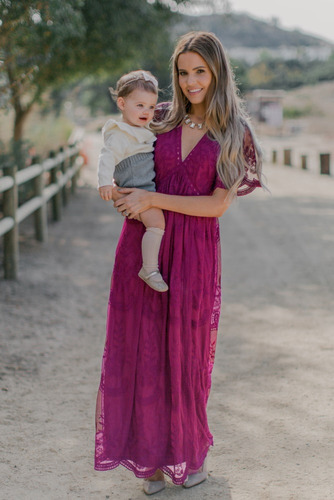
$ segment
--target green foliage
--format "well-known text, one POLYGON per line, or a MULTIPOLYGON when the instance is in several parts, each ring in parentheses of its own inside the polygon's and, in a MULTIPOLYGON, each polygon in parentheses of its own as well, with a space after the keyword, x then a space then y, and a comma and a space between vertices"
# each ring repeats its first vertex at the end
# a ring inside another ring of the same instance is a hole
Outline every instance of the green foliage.
MULTIPOLYGON (((0 63, 0 93, 1 105, 14 108, 15 112, 14 138, 18 140, 22 137, 23 123, 33 104, 41 100, 46 89, 58 87, 89 75, 105 75, 107 71, 112 75, 119 74, 135 66, 140 66, 146 63, 147 69, 158 70, 161 63, 158 56, 159 49, 166 53, 170 47, 168 29, 175 16, 163 1, 128 0, 0 0, 0 63)), ((177 4, 184 0, 176 0, 177 4)))
POLYGON ((2 65, 1 94, 7 96, 11 105, 15 107, 22 107, 21 98, 25 95, 27 102, 24 107, 28 106, 39 99, 44 88, 50 83, 54 84, 67 78, 76 64, 76 52, 81 46, 84 40, 85 32, 81 10, 83 0, 23 0, 19 2, 12 0, 1 0, 0 18, 2 22, 0 40, 2 65))
POLYGON ((294 119, 302 117, 311 115, 313 111, 311 106, 306 106, 302 108, 292 107, 284 107, 283 112, 284 119, 285 118, 290 119, 294 119))
POLYGON ((83 67, 88 63, 93 72, 102 68, 115 71, 116 67, 121 71, 125 70, 129 60, 133 61, 154 49, 157 39, 167 31, 173 15, 169 9, 161 2, 149 3, 145 0, 98 0, 85 0, 82 12, 86 29, 86 44, 82 59, 83 67))
POLYGON ((231 59, 231 64, 235 77, 235 81, 240 93, 242 94, 247 90, 249 86, 248 79, 248 74, 249 66, 244 61, 240 61, 233 59, 231 59))
POLYGON ((272 59, 263 60, 251 66, 244 63, 235 63, 237 67, 236 75, 238 76, 238 66, 242 66, 242 81, 244 90, 252 90, 257 88, 270 89, 284 89, 286 90, 296 88, 303 85, 311 85, 323 81, 329 81, 334 79, 334 58, 330 57, 327 61, 308 61, 272 59))
POLYGON ((327 81, 334 80, 334 50, 328 60, 322 63, 318 62, 318 64, 314 65, 311 75, 312 81, 313 79, 312 83, 316 81, 327 81))

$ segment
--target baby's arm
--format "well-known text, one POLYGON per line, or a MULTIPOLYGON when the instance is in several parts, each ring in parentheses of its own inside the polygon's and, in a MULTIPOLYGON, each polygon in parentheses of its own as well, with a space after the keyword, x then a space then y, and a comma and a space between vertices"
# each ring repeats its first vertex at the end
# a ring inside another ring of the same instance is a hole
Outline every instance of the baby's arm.
MULTIPOLYGON (((99 187, 99 193, 101 198, 106 201, 110 201, 111 200, 116 201, 114 200, 113 199, 113 186, 111 185, 107 185, 99 187)), ((119 199, 118 197, 117 199, 119 199)))
POLYGON ((110 201, 111 200, 115 202, 126 195, 122 194, 118 191, 119 187, 114 183, 111 185, 107 185, 99 187, 99 192, 102 199, 106 201, 110 201))
POLYGON ((110 201, 114 198, 112 196, 113 184, 113 174, 115 166, 116 161, 114 149, 115 149, 115 133, 112 129, 106 131, 105 126, 102 131, 104 143, 99 156, 98 167, 98 185, 99 193, 101 198, 106 201, 110 201))

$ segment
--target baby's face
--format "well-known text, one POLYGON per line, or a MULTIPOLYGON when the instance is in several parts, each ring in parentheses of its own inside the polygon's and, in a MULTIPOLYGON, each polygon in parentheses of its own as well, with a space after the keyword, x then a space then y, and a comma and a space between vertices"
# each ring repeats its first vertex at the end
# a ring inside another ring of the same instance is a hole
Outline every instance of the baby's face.
POLYGON ((122 113, 124 122, 128 123, 130 125, 138 127, 145 127, 153 118, 154 112, 158 97, 156 94, 140 89, 136 89, 126 97, 119 97, 117 100, 117 104, 122 113))

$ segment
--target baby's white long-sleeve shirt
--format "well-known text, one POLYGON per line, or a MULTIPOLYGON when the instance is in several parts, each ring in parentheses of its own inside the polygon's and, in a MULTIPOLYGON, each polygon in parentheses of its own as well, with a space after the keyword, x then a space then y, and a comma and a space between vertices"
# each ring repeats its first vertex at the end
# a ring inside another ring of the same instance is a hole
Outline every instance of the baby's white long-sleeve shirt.
POLYGON ((143 127, 138 127, 132 126, 122 121, 118 121, 111 119, 107 121, 102 130, 103 140, 104 144, 99 157, 98 168, 98 188, 107 185, 112 185, 115 166, 121 161, 130 156, 140 153, 148 153, 153 151, 156 138, 151 131, 143 127))

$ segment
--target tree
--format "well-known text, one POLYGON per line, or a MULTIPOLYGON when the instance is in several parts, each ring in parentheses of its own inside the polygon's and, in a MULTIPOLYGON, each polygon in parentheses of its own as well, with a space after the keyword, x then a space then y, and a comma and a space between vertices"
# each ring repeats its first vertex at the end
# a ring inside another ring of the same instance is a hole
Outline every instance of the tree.
MULTIPOLYGON (((24 123, 34 104, 42 98, 43 92, 50 88, 81 75, 96 74, 109 68, 114 72, 116 68, 122 69, 129 60, 134 60, 155 46, 157 38, 166 33, 174 15, 163 0, 19 0, 0 0, 0 97, 2 106, 12 107, 15 112, 14 128, 13 135, 16 142, 22 138, 24 123)), ((184 0, 175 0, 174 5, 180 4, 184 0)))
POLYGON ((48 86, 65 78, 76 65, 75 52, 84 40, 85 30, 80 9, 81 0, 68 0, 62 3, 55 0, 22 0, 18 2, 10 0, 0 0, 1 9, 0 13, 1 25, 0 39, 1 55, 1 97, 2 105, 12 106, 15 113, 13 140, 17 141, 22 138, 23 126, 26 119, 33 106, 41 97, 43 92, 48 86))

